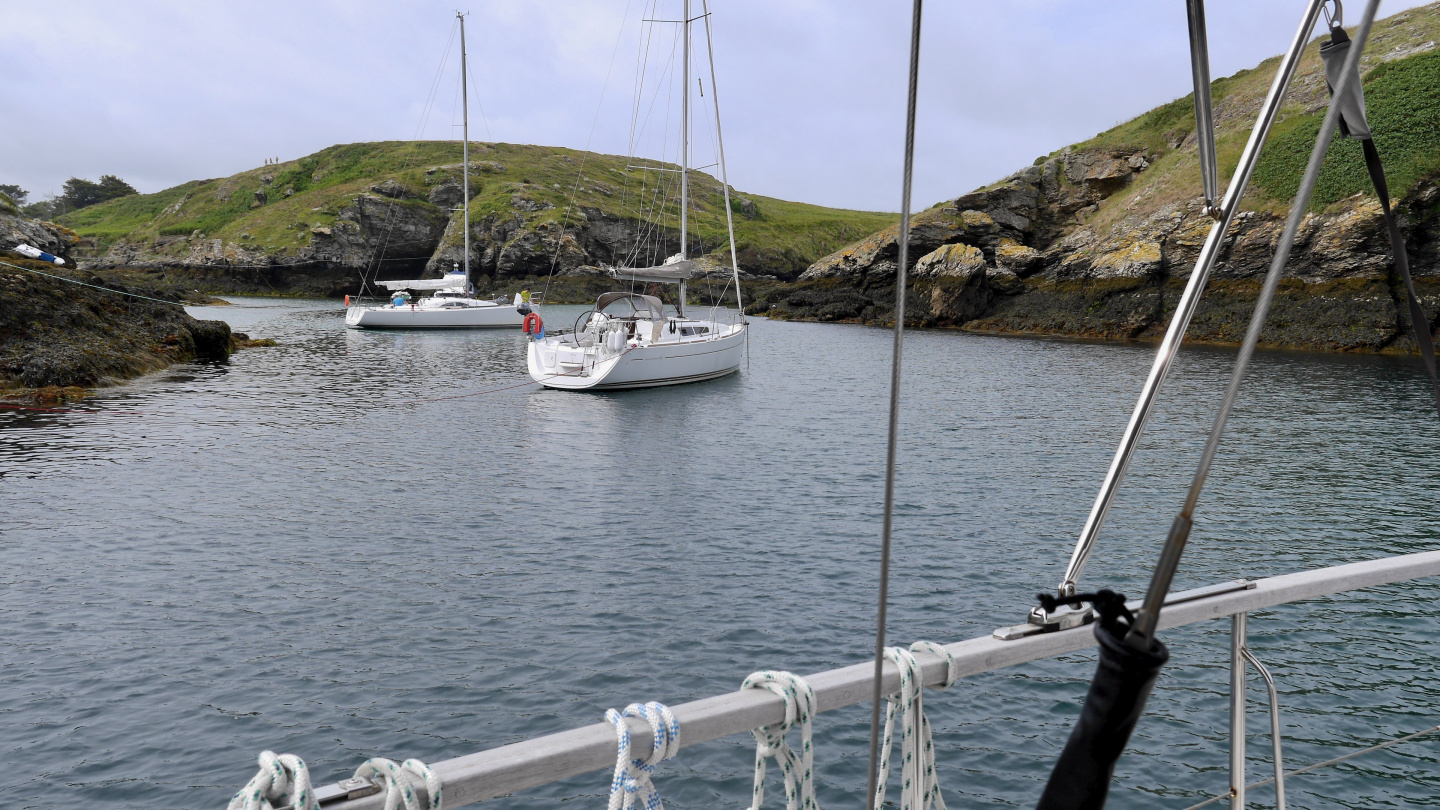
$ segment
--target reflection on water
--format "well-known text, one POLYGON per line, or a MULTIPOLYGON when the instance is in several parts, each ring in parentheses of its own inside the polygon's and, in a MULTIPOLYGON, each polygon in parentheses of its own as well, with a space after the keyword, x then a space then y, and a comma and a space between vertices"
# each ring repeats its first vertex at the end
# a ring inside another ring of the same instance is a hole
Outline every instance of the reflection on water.
MULTIPOLYGON (((188 365, 106 393, 71 413, 0 412, 0 510, 8 559, 0 589, 2 801, 18 807, 219 806, 249 777, 261 748, 302 754, 322 780, 342 777, 369 754, 438 759, 600 720, 605 708, 648 698, 674 703, 734 689, 749 671, 772 666, 806 672, 865 660, 872 637, 890 333, 862 327, 755 321, 749 367, 722 381, 602 395, 551 391, 527 383, 519 332, 347 332, 335 302, 237 299, 237 306, 195 309, 280 346, 240 351, 229 365, 188 365)), ((1022 619, 1032 594, 1057 582, 1152 357, 1152 348, 927 332, 908 335, 892 605, 892 641, 964 639, 1022 619)), ((1267 352, 1257 358, 1205 494, 1177 589, 1434 547, 1433 499, 1440 458, 1426 380, 1414 360, 1267 352)), ((1280 681, 1288 760, 1298 766, 1436 722, 1434 586, 1421 581, 1257 613, 1251 643, 1280 681)), ((969 679, 928 701, 950 805, 1033 806, 1087 686, 1093 659, 1084 653, 969 679)), ((1227 784, 1228 622, 1166 632, 1173 656, 1119 773, 1111 807, 1182 807, 1227 784)), ((1186 348, 1153 420, 1084 581, 1139 595, 1196 461, 1233 355, 1229 350, 1186 348)), ((1423 740, 1291 783, 1293 807, 1411 805, 1436 796, 1433 743, 1423 740)), ((656 780, 667 802, 682 809, 745 801, 754 745, 746 735, 689 749, 656 780)), ((863 794, 867 706, 821 716, 816 746, 822 805, 851 806, 863 794)), ((597 773, 492 803, 498 807, 556 806, 569 797, 599 802, 609 776, 597 773)), ((1251 765, 1263 774, 1268 742, 1257 714, 1251 765)), ((563 325, 585 307, 549 307, 546 321, 563 325)))

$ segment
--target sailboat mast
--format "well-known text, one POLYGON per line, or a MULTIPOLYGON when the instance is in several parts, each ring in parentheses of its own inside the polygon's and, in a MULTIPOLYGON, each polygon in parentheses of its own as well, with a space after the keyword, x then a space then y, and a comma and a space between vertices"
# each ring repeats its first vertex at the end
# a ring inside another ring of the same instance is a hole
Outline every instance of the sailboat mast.
POLYGON ((462 143, 462 183, 463 205, 462 224, 464 259, 465 288, 468 295, 472 290, 470 268, 469 221, 468 144, 468 73, 466 57, 464 14, 456 11, 460 26, 461 52, 462 110, 463 114, 462 143))
MULTIPOLYGON (((689 108, 690 52, 690 0, 683 0, 683 41, 682 54, 683 60, 682 127, 681 183, 681 259, 688 259, 688 175, 690 140, 689 132, 690 120, 689 108)), ((679 285, 679 292, 677 312, 683 318, 686 293, 686 286, 683 278, 679 285)))

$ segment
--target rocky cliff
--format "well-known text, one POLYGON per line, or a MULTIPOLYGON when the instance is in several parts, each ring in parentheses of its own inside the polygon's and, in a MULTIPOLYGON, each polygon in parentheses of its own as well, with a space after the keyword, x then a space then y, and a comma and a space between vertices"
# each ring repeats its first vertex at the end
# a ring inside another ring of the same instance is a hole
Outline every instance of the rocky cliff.
MULTIPOLYGON (((133 196, 78 211, 65 219, 91 249, 84 268, 93 271, 148 269, 183 275, 208 291, 338 294, 357 291, 359 279, 435 276, 463 261, 462 175, 458 142, 392 142, 336 146, 308 157, 215 180, 193 182, 154 194, 133 196)), ((540 275, 598 275, 603 264, 658 261, 679 249, 674 173, 634 169, 632 159, 548 147, 471 143, 470 260, 475 271, 495 284, 540 275)), ((752 275, 793 278, 818 257, 893 220, 893 215, 831 209, 738 193, 731 189, 741 270, 752 275)), ((713 178, 698 172, 692 178, 691 252, 728 255, 722 186, 713 178)))
MULTIPOLYGON (((77 239, 74 233, 54 224, 36 221, 0 211, 0 259, 12 266, 0 266, 0 396, 11 397, 31 389, 89 387, 108 384, 195 359, 225 360, 231 352, 233 341, 229 326, 219 321, 199 321, 188 315, 179 303, 168 304, 80 286, 27 271, 32 270, 65 277, 77 277, 71 253, 77 239), (68 259, 66 268, 33 261, 7 250, 22 241, 68 259)), ((132 290, 81 272, 76 279, 99 285, 103 283, 124 293, 132 290)), ((133 291, 150 296, 165 294, 149 288, 133 291)))
MULTIPOLYGON (((1152 338, 1162 334, 1213 221, 1202 212, 1192 102, 1187 96, 1081 144, 1051 154, 996 184, 920 212, 912 218, 909 315, 917 325, 950 326, 985 332, 1058 334, 1115 339, 1152 338)), ((1312 209, 1305 219, 1263 338, 1267 345, 1336 350, 1413 350, 1409 322, 1376 199, 1369 190, 1356 143, 1333 146, 1312 209)), ((1440 6, 1434 5, 1379 22, 1363 65, 1372 128, 1387 160, 1416 280, 1433 330, 1440 304, 1440 58, 1433 39, 1440 30, 1440 6)), ((1188 333, 1195 341, 1238 342, 1283 226, 1286 211, 1327 100, 1315 44, 1310 46, 1188 333)), ((774 286, 747 310, 779 317, 884 322, 891 318, 899 226, 891 226, 817 261, 792 285, 774 286)), ((1214 83, 1222 177, 1232 171, 1278 60, 1214 83)))

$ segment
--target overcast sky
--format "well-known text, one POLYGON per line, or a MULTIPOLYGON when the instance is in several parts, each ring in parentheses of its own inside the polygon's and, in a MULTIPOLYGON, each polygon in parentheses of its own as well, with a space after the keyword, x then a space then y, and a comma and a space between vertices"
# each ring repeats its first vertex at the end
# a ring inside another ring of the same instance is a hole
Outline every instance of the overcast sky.
MULTIPOLYGON (((426 126, 421 126, 426 100, 452 33, 455 7, 467 10, 470 63, 480 109, 472 109, 472 138, 627 152, 640 22, 655 0, 291 0, 276 2, 3 0, 0 20, 0 183, 17 183, 39 198, 58 191, 65 178, 118 174, 144 192, 260 166, 266 157, 297 158, 333 144, 372 140, 458 137, 453 52, 426 126)), ((931 0, 925 10, 915 189, 917 207, 957 195, 1028 165, 1034 158, 1190 92, 1184 0, 1018 0, 996 3, 931 0)), ((910 4, 901 0, 712 0, 717 72, 732 185, 749 192, 828 205, 898 211, 910 4)), ((1223 77, 1281 51, 1298 24, 1300 0, 1210 0, 1208 11, 1212 74, 1223 77)), ((680 0, 659 0, 661 17, 678 17, 680 0)), ((1423 4, 1416 0, 1389 0, 1382 15, 1423 4)))

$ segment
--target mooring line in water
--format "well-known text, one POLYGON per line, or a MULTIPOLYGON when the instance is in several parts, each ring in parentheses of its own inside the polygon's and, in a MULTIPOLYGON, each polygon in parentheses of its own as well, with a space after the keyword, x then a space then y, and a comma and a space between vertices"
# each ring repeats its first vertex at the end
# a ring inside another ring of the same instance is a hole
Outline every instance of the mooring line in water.
POLYGON ((0 264, 14 269, 90 288, 104 291, 119 295, 132 297, 174 306, 186 306, 178 301, 170 301, 122 291, 83 282, 73 279, 19 266, 0 260, 0 264))
MULTIPOLYGON (((501 392, 534 384, 539 384, 545 381, 562 377, 577 376, 583 369, 572 372, 567 372, 550 375, 538 380, 532 380, 509 386, 468 393, 438 397, 406 400, 395 403, 401 405, 453 400, 501 392)), ((632 351, 637 347, 632 347, 610 359, 619 359, 632 351)))
MULTIPOLYGON (((1298 775, 1341 763, 1368 753, 1384 749, 1440 731, 1440 726, 1435 726, 1372 746, 1288 772, 1284 774, 1286 779, 1298 775)), ((1232 798, 1235 793, 1231 792, 1219 794, 1189 807, 1184 810, 1197 810, 1219 801, 1232 798)), ((1261 787, 1272 783, 1276 780, 1272 777, 1246 785, 1246 789, 1261 787)))

